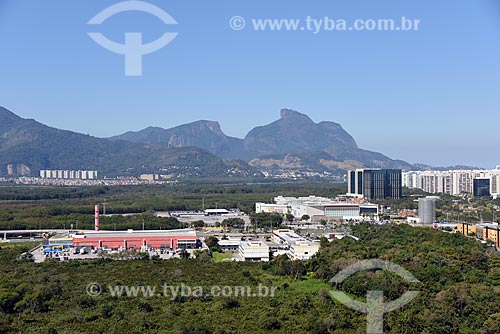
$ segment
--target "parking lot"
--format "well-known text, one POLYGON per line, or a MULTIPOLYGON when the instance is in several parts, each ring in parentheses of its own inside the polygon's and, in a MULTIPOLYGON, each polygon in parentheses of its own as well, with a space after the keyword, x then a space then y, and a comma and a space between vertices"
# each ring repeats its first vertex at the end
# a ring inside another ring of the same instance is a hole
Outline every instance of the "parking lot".
MULTIPOLYGON (((127 251, 96 249, 90 249, 87 247, 67 248, 60 252, 48 253, 43 253, 43 248, 40 247, 35 250, 32 253, 34 261, 38 263, 43 262, 47 259, 57 259, 58 261, 81 260, 88 260, 102 258, 108 258, 120 260, 124 260, 133 258, 139 256, 140 252, 136 251, 127 251), (87 248, 83 252, 83 248, 87 248)), ((167 259, 180 258, 179 254, 180 250, 170 250, 150 249, 146 251, 150 257, 157 256, 161 259, 167 259)), ((192 255, 193 250, 188 249, 187 251, 192 255)))

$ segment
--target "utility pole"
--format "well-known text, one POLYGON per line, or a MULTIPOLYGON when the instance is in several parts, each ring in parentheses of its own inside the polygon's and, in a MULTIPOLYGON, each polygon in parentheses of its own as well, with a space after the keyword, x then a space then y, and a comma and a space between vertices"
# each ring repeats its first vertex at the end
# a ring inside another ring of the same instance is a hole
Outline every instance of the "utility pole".
POLYGON ((144 232, 145 228, 145 223, 143 218, 142 220, 142 229, 144 232))

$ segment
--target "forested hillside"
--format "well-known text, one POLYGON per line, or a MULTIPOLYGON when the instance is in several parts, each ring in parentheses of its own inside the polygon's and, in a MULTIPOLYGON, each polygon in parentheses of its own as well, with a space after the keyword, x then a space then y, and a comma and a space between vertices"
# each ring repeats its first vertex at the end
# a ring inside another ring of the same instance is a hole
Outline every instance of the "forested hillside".
MULTIPOLYGON (((345 238, 325 246, 317 256, 307 263, 289 261, 281 257, 269 263, 214 263, 210 256, 201 253, 197 259, 120 261, 100 260, 85 262, 57 263, 50 262, 39 264, 15 260, 21 251, 18 246, 2 246, 0 253, 0 333, 190 333, 365 333, 366 317, 333 300, 328 294, 330 278, 341 269, 358 260, 376 258, 389 260, 402 266, 414 274, 421 283, 411 287, 420 291, 419 296, 403 308, 385 315, 384 333, 466 333, 489 334, 498 333, 500 329, 500 256, 491 248, 464 237, 428 229, 403 226, 364 226, 354 228, 354 234, 361 237, 360 242, 345 238), (207 287, 215 285, 244 286, 256 287, 260 284, 279 287, 274 297, 214 297, 206 296, 170 299, 162 297, 112 297, 107 289, 99 297, 91 297, 86 292, 86 286, 94 281, 105 287, 109 285, 186 285, 207 287)), ((394 299, 410 287, 393 274, 379 271, 356 274, 336 288, 364 300, 366 290, 383 289, 387 298, 394 299)))

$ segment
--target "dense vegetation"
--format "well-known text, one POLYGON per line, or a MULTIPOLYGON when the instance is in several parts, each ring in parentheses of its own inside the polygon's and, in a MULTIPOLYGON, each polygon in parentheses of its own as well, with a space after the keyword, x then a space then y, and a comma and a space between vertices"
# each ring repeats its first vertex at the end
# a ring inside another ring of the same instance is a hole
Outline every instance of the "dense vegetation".
MULTIPOLYGON (((240 184, 230 183, 226 180, 220 180, 219 184, 202 180, 191 180, 175 185, 106 187, 108 186, 84 187, 15 186, 9 185, 0 185, 0 230, 11 229, 68 228, 72 224, 80 229, 92 228, 94 204, 106 204, 106 214, 140 213, 140 216, 128 216, 102 217, 102 229, 142 228, 142 220, 146 221, 145 228, 164 228, 175 221, 153 218, 152 211, 191 210, 201 210, 204 204, 206 209, 212 207, 238 208, 250 214, 253 210, 255 202, 271 202, 274 197, 279 195, 290 196, 306 196, 313 194, 320 196, 333 197, 346 192, 346 185, 335 183, 286 183, 240 184)), ((463 198, 446 195, 441 195, 441 199, 436 202, 438 220, 479 222, 482 217, 484 221, 500 220, 500 199, 495 200, 480 198, 463 198)), ((418 209, 417 197, 427 195, 419 190, 403 188, 404 198, 398 200, 388 199, 378 202, 381 206, 391 210, 385 210, 382 218, 387 219, 392 215, 397 215, 401 210, 418 209)), ((253 220, 260 225, 270 226, 268 215, 256 215, 253 220)), ((278 226, 281 220, 272 216, 273 226, 278 226)))
POLYGON ((403 198, 399 199, 387 199, 376 202, 386 208, 392 208, 384 213, 387 220, 390 215, 397 215, 402 210, 418 210, 418 198, 428 196, 436 196, 439 198, 436 202, 436 217, 437 221, 442 221, 459 222, 463 221, 475 223, 482 220, 488 222, 493 221, 497 222, 500 221, 500 198, 494 199, 490 197, 473 197, 469 194, 464 194, 461 196, 455 196, 447 194, 429 194, 417 189, 413 189, 403 188, 403 198))
MULTIPOLYGON (((422 282, 410 288, 421 291, 418 297, 400 310, 385 315, 384 332, 397 334, 424 333, 464 333, 491 334, 500 332, 500 256, 493 249, 463 236, 445 233, 429 229, 404 226, 377 226, 363 225, 354 228, 354 233, 362 238, 359 242, 346 238, 331 243, 309 262, 292 262, 280 256, 270 263, 240 263, 226 262, 216 263, 205 252, 196 259, 122 261, 100 260, 64 263, 49 262, 38 264, 16 259, 24 246, 2 245, 0 252, 0 333, 187 333, 366 333, 366 316, 347 308, 330 297, 328 280, 341 269, 361 259, 381 258, 402 265, 422 282), (179 297, 172 300, 162 297, 111 297, 108 285, 148 285, 161 286, 162 283, 209 287, 215 285, 244 286, 256 287, 260 284, 279 287, 274 297, 179 297), (104 287, 104 293, 96 298, 86 294, 86 285, 96 281, 104 287)), ((363 300, 367 290, 382 289, 388 299, 394 299, 411 287, 392 274, 380 271, 366 271, 354 275, 336 288, 363 300)))

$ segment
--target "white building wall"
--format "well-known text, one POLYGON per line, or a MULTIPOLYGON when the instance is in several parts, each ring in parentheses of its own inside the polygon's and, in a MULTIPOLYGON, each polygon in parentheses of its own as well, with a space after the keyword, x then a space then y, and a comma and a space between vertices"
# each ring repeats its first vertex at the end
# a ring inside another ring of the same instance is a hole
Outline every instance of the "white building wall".
POLYGON ((61 179, 85 179, 83 178, 92 179, 97 179, 97 171, 85 171, 65 170, 40 170, 40 178, 61 179))
POLYGON ((264 213, 262 212, 269 213, 274 213, 285 214, 289 212, 288 207, 287 205, 276 204, 260 203, 256 203, 256 213, 264 213))
POLYGON ((303 261, 309 260, 312 256, 318 252, 320 247, 319 244, 315 243, 308 242, 306 243, 297 243, 290 246, 290 249, 289 253, 290 257, 294 260, 305 260, 303 261))
POLYGON ((472 193, 473 189, 473 180, 477 178, 486 178, 491 180, 491 193, 500 193, 500 165, 494 170, 467 170, 445 171, 412 171, 404 173, 403 181, 403 185, 410 188, 418 188, 430 193, 443 193, 455 195, 458 195, 466 193, 472 193))
POLYGON ((239 247, 239 254, 242 260, 247 261, 269 261, 269 247, 266 243, 258 241, 260 242, 242 242, 239 247))

